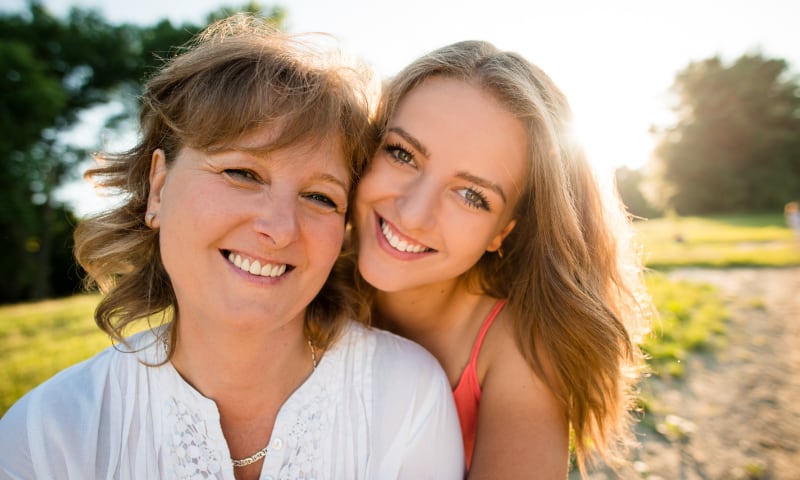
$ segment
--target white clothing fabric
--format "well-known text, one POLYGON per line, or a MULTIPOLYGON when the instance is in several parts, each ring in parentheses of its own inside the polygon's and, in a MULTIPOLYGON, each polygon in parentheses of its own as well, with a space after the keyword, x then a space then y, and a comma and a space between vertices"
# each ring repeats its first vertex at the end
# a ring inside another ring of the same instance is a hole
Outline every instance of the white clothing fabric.
MULTIPOLYGON (((234 479, 229 451, 222 433, 217 405, 185 382, 171 364, 150 368, 137 360, 165 358, 162 345, 150 331, 133 336, 132 345, 145 348, 134 355, 109 348, 84 362, 63 371, 22 397, 0 421, 0 479, 117 479, 121 480, 194 479, 234 479)), ((459 425, 448 381, 436 360, 420 346, 392 334, 353 323, 326 353, 315 371, 291 396, 279 411, 262 469, 261 480, 278 479, 463 479, 464 459, 459 425)))

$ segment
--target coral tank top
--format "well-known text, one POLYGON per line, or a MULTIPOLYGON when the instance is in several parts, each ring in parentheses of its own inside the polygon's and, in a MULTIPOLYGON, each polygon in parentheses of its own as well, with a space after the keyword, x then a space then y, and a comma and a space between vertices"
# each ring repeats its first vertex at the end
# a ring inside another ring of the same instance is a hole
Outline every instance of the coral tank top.
POLYGON ((505 304, 505 300, 498 300, 484 321, 472 348, 469 360, 453 392, 462 432, 467 468, 471 465, 476 435, 479 403, 480 403, 481 390, 477 374, 477 358, 486 334, 498 314, 505 304))

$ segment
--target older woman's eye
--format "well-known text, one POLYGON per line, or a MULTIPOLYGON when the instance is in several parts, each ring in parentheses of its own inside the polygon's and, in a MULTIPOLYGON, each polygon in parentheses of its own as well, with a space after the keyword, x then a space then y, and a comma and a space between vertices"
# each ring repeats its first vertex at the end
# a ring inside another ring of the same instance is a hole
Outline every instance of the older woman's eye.
POLYGON ((325 207, 331 210, 338 210, 338 204, 332 199, 327 195, 320 193, 315 192, 304 195, 304 197, 309 200, 323 207, 325 207))
POLYGON ((260 179, 255 173, 250 170, 244 169, 226 169, 222 171, 224 174, 234 180, 241 181, 249 181, 253 182, 260 181, 260 179))

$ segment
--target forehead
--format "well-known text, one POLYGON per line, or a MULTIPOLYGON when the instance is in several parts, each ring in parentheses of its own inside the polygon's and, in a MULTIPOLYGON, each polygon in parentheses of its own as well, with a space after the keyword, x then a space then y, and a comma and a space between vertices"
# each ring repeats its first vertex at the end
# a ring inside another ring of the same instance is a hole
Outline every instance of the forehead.
POLYGON ((299 176, 327 173, 339 179, 342 185, 351 186, 352 168, 351 161, 344 153, 341 139, 336 135, 317 137, 309 136, 292 143, 288 143, 280 135, 280 129, 273 127, 263 127, 250 132, 232 143, 229 148, 222 149, 241 152, 270 164, 276 163, 283 167, 291 169, 299 176))
POLYGON ((522 123, 489 93, 474 84, 450 78, 432 77, 410 90, 398 104, 397 108, 389 122, 389 128, 399 127, 411 133, 427 150, 432 164, 447 164, 454 168, 465 170, 473 174, 492 179, 502 184, 513 184, 512 192, 519 190, 516 179, 523 178, 528 160, 528 144, 526 131, 522 123))
POLYGON ((266 126, 254 130, 246 134, 232 143, 233 149, 259 154, 263 154, 271 157, 281 154, 291 154, 279 156, 288 156, 300 165, 306 157, 324 157, 342 166, 349 167, 349 161, 344 153, 341 135, 334 133, 316 136, 312 134, 306 135, 300 138, 293 139, 282 136, 281 126, 266 126))

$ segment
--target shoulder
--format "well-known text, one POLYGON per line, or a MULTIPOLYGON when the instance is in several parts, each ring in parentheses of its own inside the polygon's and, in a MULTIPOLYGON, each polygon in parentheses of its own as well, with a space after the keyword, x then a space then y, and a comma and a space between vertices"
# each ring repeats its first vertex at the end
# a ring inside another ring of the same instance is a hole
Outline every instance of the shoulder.
POLYGON ((128 340, 128 345, 111 345, 88 359, 67 368, 58 373, 31 391, 26 397, 33 397, 26 401, 37 405, 40 400, 53 408, 82 407, 85 402, 99 401, 104 389, 125 381, 126 376, 133 373, 139 366, 143 366, 142 361, 151 362, 155 360, 155 341, 152 332, 148 331, 131 336, 128 340))
POLYGON ((371 399, 370 401, 377 409, 390 408, 387 403, 396 407, 401 402, 414 402, 414 409, 438 408, 438 405, 450 400, 452 396, 449 383, 443 370, 436 359, 426 350, 418 344, 389 332, 353 323, 347 329, 330 352, 331 361, 344 372, 336 375, 344 375, 344 382, 371 399))
POLYGON ((429 380, 443 380, 446 384, 446 378, 437 360, 426 349, 412 341, 387 331, 354 323, 348 330, 349 341, 363 346, 363 354, 367 355, 373 370, 378 374, 384 376, 398 376, 411 375, 417 378, 421 375, 429 380))
MULTIPOLYGON (((89 358, 63 370, 30 391, 17 401, 0 420, 0 452, 9 446, 18 450, 27 448, 31 445, 56 445, 80 447, 80 439, 92 441, 86 438, 99 421, 102 412, 108 413, 106 404, 110 398, 120 398, 123 394, 127 380, 132 380, 140 363, 136 354, 126 353, 118 347, 111 346, 89 358), (15 441, 20 438, 25 441, 15 441)), ((131 338, 131 346, 139 345, 147 335, 139 335, 131 338)))
POLYGON ((348 417, 360 422, 359 430, 368 424, 370 440, 375 457, 380 460, 371 463, 369 478, 421 478, 462 479, 464 472, 463 447, 458 420, 449 383, 444 372, 435 358, 421 346, 406 339, 386 331, 353 324, 339 341, 355 352, 345 370, 359 378, 359 396, 356 412, 350 411, 348 417), (367 418, 359 418, 359 411, 367 418))
MULTIPOLYGON (((511 386, 517 385, 521 388, 527 383, 527 395, 542 396, 552 400, 557 396, 550 388, 549 382, 533 369, 529 361, 520 349, 520 342, 516 337, 516 331, 514 326, 515 318, 510 309, 504 309, 500 314, 488 332, 479 359, 479 364, 483 372, 481 384, 485 394, 488 386, 489 394, 498 393, 505 394, 511 386)), ((554 379, 554 367, 550 358, 539 348, 532 348, 537 353, 539 363, 543 370, 543 374, 549 379, 554 379)))
POLYGON ((88 359, 64 369, 33 389, 25 395, 9 410, 8 414, 18 414, 29 409, 42 409, 42 414, 49 414, 51 408, 56 409, 57 414, 64 414, 63 409, 76 403, 80 405, 96 393, 96 383, 107 376, 107 372, 113 362, 113 357, 118 353, 110 347, 88 359))
MULTIPOLYGON (((513 315, 507 312, 500 316, 489 331, 481 354, 485 372, 482 384, 475 451, 472 464, 475 475, 492 473, 507 478, 526 478, 532 468, 547 474, 548 478, 564 478, 569 448, 569 429, 565 406, 543 378, 535 372, 521 351, 514 334, 513 315)), ((540 358, 545 375, 552 377, 552 363, 546 358, 540 358)))
POLYGON ((0 472, 5 470, 26 472, 35 467, 37 472, 48 465, 61 465, 60 459, 75 457, 75 461, 82 461, 78 452, 85 451, 85 445, 96 444, 96 438, 90 438, 94 416, 99 415, 105 390, 102 386, 105 381, 113 352, 107 349, 91 358, 61 371, 26 394, 13 405, 0 420, 0 472), (42 465, 42 458, 50 458, 46 465, 42 465))

